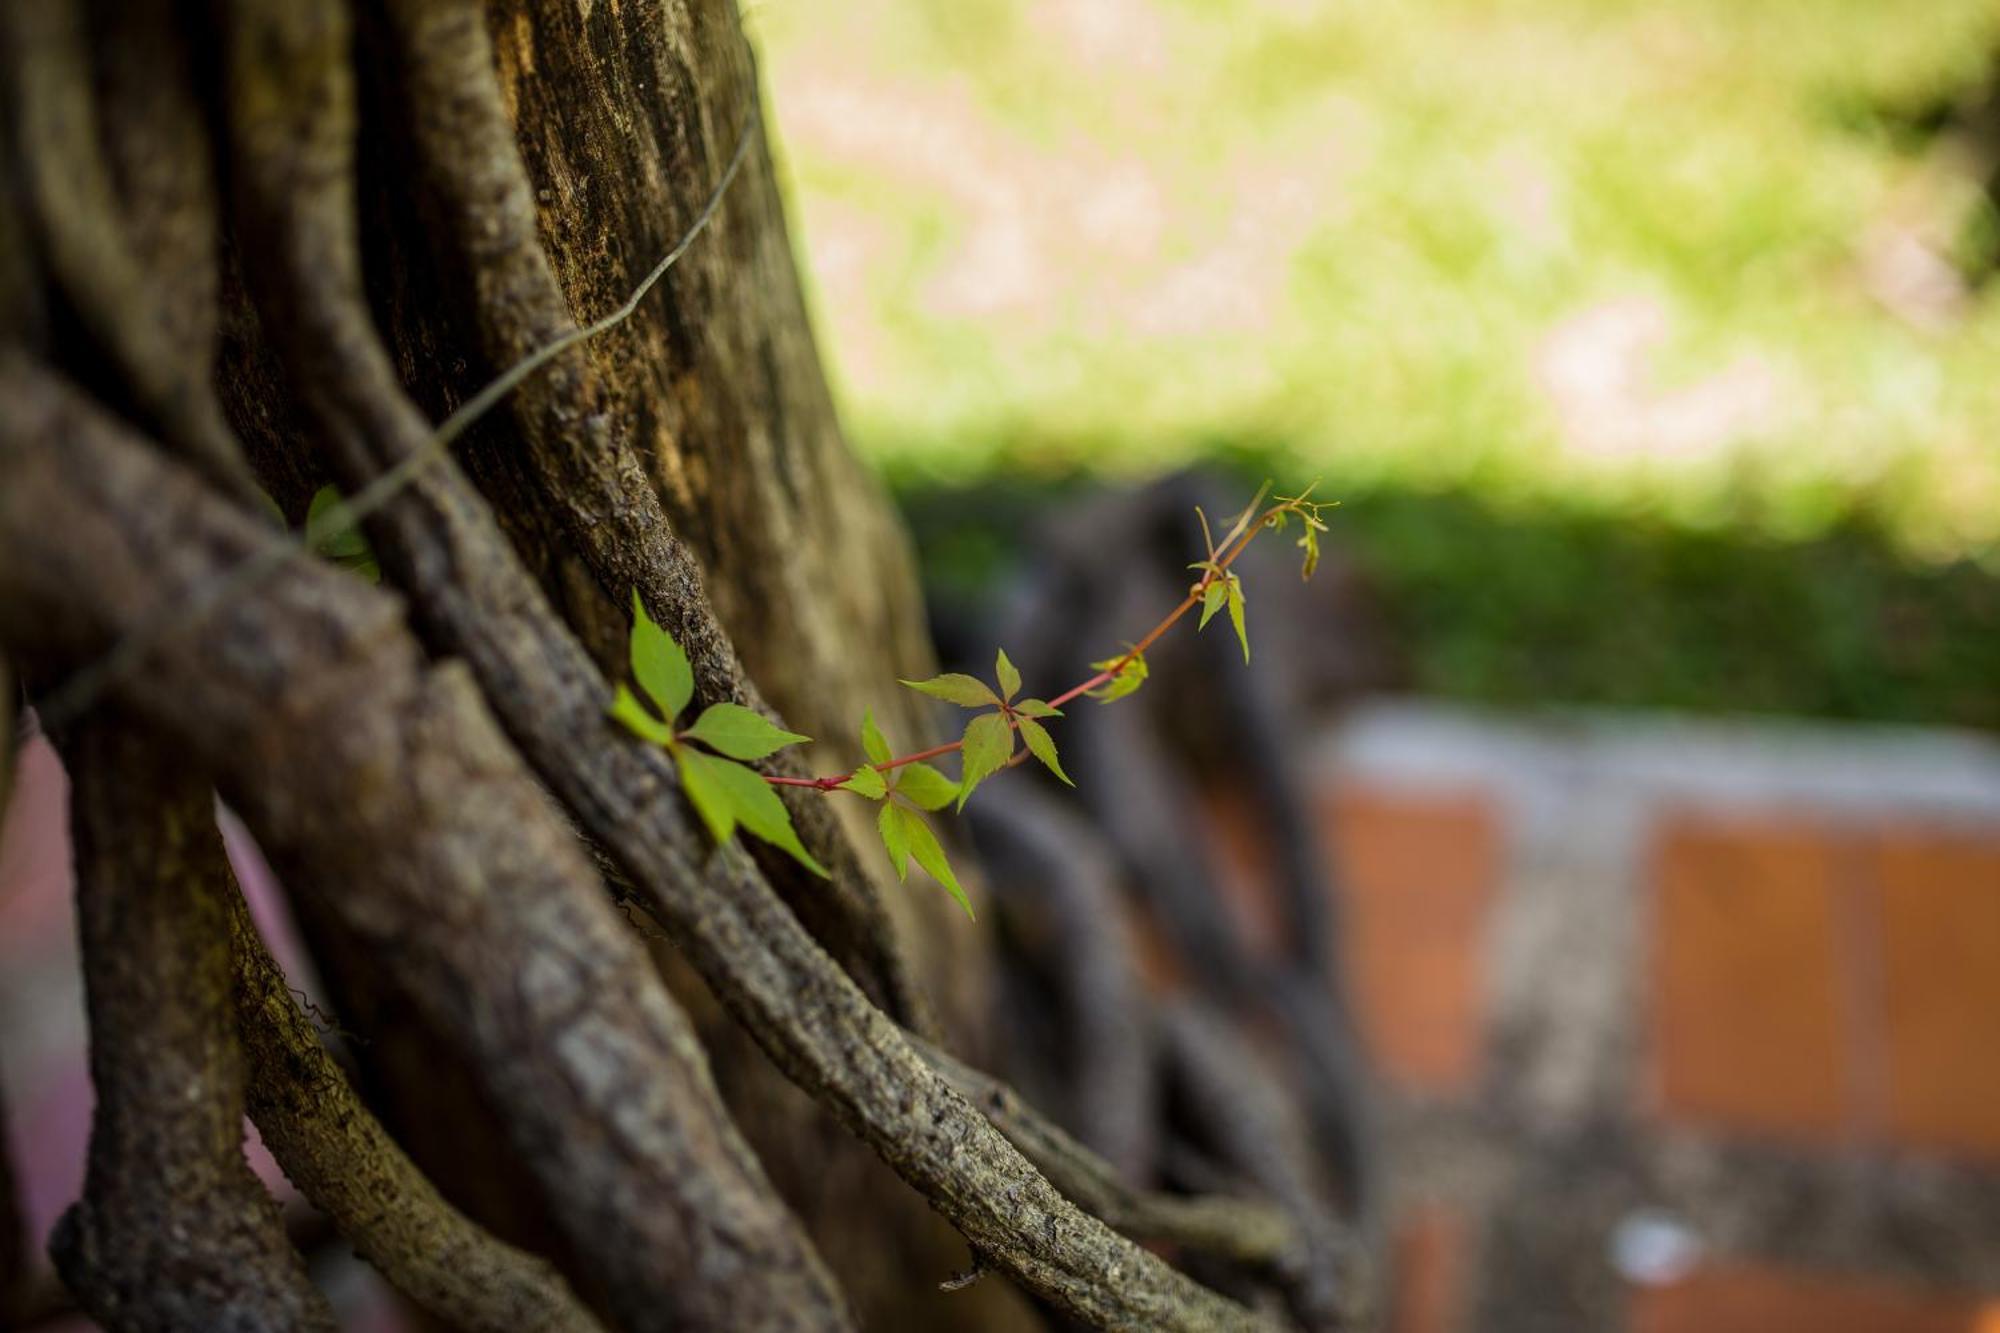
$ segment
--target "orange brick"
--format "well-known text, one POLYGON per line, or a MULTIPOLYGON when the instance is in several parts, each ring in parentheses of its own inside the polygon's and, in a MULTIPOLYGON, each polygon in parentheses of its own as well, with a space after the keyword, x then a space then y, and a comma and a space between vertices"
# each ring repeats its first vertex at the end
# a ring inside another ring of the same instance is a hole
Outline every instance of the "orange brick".
POLYGON ((1397 1230, 1393 1302, 1390 1313, 1389 1333, 1452 1333, 1458 1327, 1468 1258, 1464 1218, 1451 1209, 1433 1205, 1421 1207, 1397 1230))
POLYGON ((1875 862, 1881 898, 1888 1075, 1887 1120, 1890 1133, 1912 1144, 2000 1156, 2000 837, 1954 836, 1911 830, 1891 832, 1878 845, 1875 862))
POLYGON ((1791 1273, 1748 1267, 1706 1269, 1681 1282, 1634 1293, 1630 1333, 1778 1333, 1791 1330, 1810 1330, 1814 1333, 1993 1333, 2000 1325, 2000 1307, 1981 1304, 1979 1298, 1938 1296, 1869 1281, 1791 1273))
POLYGON ((1847 1070, 1834 892, 1840 848, 1813 826, 1772 822, 1723 822, 1686 818, 1669 824, 1657 845, 1652 1002, 1656 1094, 1664 1113, 1752 1131, 1829 1137, 1847 1124, 1847 1070))
POLYGON ((1410 1087, 1441 1093, 1469 1092, 1479 1075, 1484 1020, 1486 927, 1499 870, 1499 828, 1490 803, 1479 795, 1406 795, 1356 787, 1335 793, 1329 809, 1343 909, 1345 959, 1361 1031, 1375 1061, 1390 1077, 1410 1087))

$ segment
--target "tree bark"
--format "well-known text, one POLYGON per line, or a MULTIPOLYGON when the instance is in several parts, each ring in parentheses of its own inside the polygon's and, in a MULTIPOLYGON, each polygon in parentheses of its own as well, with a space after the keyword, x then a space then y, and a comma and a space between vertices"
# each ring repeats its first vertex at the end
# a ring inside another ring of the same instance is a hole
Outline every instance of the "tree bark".
MULTIPOLYGON (((396 1288, 427 1312, 466 1333, 602 1333, 601 1327, 548 1263, 496 1240, 446 1202, 377 1121, 326 1049, 265 945, 233 883, 226 890, 236 1012, 249 1075, 247 1106, 264 1142, 289 1179, 396 1288)), ((218 858, 212 870, 227 875, 227 863, 218 858)))
MULTIPOLYGON (((1209 1147, 1278 1201, 1157 1192, 1168 1056, 1184 1085, 1260 1071, 1165 1044, 1089 831, 1026 801, 998 825, 1023 846, 1011 916, 1060 976, 1053 1008, 1088 1013, 1067 1042, 1069 1132, 986 1074, 996 951, 945 895, 890 880, 861 800, 780 788, 826 881, 758 842, 712 844, 684 801, 672 759, 606 719, 634 595, 690 652, 699 705, 731 700, 818 736, 813 772, 853 763, 864 709, 906 750, 931 740, 920 701, 894 683, 931 669, 907 543, 879 488, 844 447, 813 347, 760 117, 754 67, 729 0, 221 0, 210 6, 92 0, 101 43, 60 0, 30 0, 0 15, 10 114, 0 164, 34 223, 0 263, 0 544, 0 645, 23 656, 56 715, 127 716, 171 739, 175 762, 228 795, 279 870, 346 1017, 363 1025, 361 1096, 321 1049, 239 911, 173 921, 131 942, 156 980, 175 946, 234 949, 232 1019, 253 1069, 249 1103, 286 1169, 390 1279, 443 1319, 468 1328, 649 1328, 1040 1327, 1052 1316, 1123 1329, 1264 1328, 1275 1284, 1310 1324, 1333 1323, 1332 1235, 1310 1143, 1266 1151, 1208 1124, 1209 1147), (372 589, 279 540, 247 467, 295 522, 328 478, 347 490, 392 592, 372 589), (1168 1242, 1255 1307, 1203 1286, 1133 1238, 1168 1242), (481 1228, 485 1205, 552 1228, 481 1228)), ((101 1226, 138 1158, 107 1164, 74 1225, 74 1280, 157 1300, 101 1226)), ((95 997, 138 994, 124 961, 92 986, 107 1081, 141 1056, 126 1034, 142 1015, 95 997)), ((1163 865, 1179 935, 1199 935, 1210 886, 1163 865)), ((1263 994, 1249 961, 1214 946, 1225 995, 1263 994)), ((772 777, 810 771, 781 755, 772 777)))
MULTIPOLYGON (((195 761, 213 770, 293 891, 312 894, 373 948, 437 1027, 477 1061, 520 1157, 628 1328, 819 1328, 844 1324, 842 1299, 719 1104, 694 1034, 609 902, 569 831, 499 734, 462 667, 428 667, 401 626, 399 605, 335 570, 293 560, 252 598, 223 603, 202 626, 124 682, 120 698, 175 735, 195 761)), ((101 652, 118 633, 269 540, 251 517, 221 510, 52 378, 11 357, 0 371, 0 392, 12 406, 1 448, 0 525, 10 548, 32 553, 0 570, 0 633, 79 661, 101 652)))
POLYGON ((244 1079, 232 1001, 222 854, 208 788, 136 721, 107 711, 61 739, 71 774, 79 923, 91 1030, 91 1073, 96 1095, 84 1198, 61 1219, 50 1248, 64 1281, 90 1314, 109 1329, 277 1333, 334 1329, 333 1316, 285 1234, 278 1206, 250 1171, 242 1152, 244 1079))

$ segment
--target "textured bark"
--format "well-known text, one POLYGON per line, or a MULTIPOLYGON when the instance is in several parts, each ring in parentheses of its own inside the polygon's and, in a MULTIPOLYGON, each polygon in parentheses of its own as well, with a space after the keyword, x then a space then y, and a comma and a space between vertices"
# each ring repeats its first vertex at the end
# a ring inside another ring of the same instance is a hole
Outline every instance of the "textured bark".
POLYGON ((1113 1166, 1034 1109, 1008 1086, 932 1048, 920 1049, 958 1091, 987 1113, 1004 1135, 1073 1200, 1120 1231, 1137 1239, 1170 1243, 1257 1266, 1290 1267, 1304 1248, 1297 1225, 1282 1211, 1258 1200, 1183 1196, 1133 1189, 1113 1166))
POLYGON ((50 1248, 65 1283, 91 1315, 109 1329, 277 1333, 334 1329, 333 1316, 285 1234, 278 1206, 250 1171, 242 1152, 243 1072, 236 1041, 223 889, 226 874, 209 790, 137 723, 104 711, 61 741, 71 771, 79 923, 91 1030, 91 1072, 96 1095, 84 1197, 61 1219, 50 1248))
POLYGON ((1316 1176, 1311 1129, 1297 1107, 1287 1101, 1230 1024, 1198 1003, 1188 1002, 1169 1007, 1162 1015, 1168 1066, 1184 1114, 1213 1154, 1292 1215, 1296 1243, 1277 1263, 1285 1278, 1285 1293, 1295 1319, 1306 1329, 1328 1331, 1369 1326, 1371 1301, 1364 1253, 1331 1214, 1316 1176))
POLYGON ((143 415, 216 482, 253 505, 258 495, 211 386, 218 232, 206 134, 187 71, 187 55, 172 0, 86 5, 60 0, 22 0, 0 15, 25 164, 26 193, 49 274, 143 415))
POLYGON ((1128 1180, 1152 1178, 1157 1146, 1157 1043, 1113 864, 1094 831, 1065 803, 1030 781, 1014 781, 986 787, 969 813, 1010 956, 1033 961, 1033 973, 1006 999, 1009 1016, 1033 1008, 1041 1029, 1037 1050, 1018 1053, 1008 1067, 1028 1091, 1128 1180))
MULTIPOLYGON (((574 22, 548 5, 495 13, 508 92, 503 96, 486 31, 466 4, 390 6, 405 73, 385 138, 410 144, 412 161, 396 174, 427 184, 430 247, 399 267, 418 285, 435 252, 447 299, 403 298, 396 321, 434 344, 480 347, 493 371, 621 305, 631 284, 711 200, 732 154, 745 153, 709 227, 627 325, 566 353, 509 397, 508 422, 469 442, 468 466, 522 545, 512 514, 539 511, 555 521, 548 551, 523 551, 535 567, 582 568, 622 647, 625 603, 633 589, 691 655, 699 703, 781 704, 791 725, 820 737, 818 767, 856 760, 855 726, 867 707, 903 742, 921 744, 923 718, 894 680, 929 674, 907 544, 877 485, 844 449, 813 357, 744 49, 723 4, 664 9, 640 3, 623 20, 574 22), (546 170, 552 157, 595 162, 590 197, 527 176, 522 154, 546 170), (625 202, 604 199, 620 168, 629 158, 625 202), (682 479, 665 504, 654 484, 660 474, 682 479), (472 317, 440 326, 436 311, 462 308, 472 317), (756 680, 736 652, 738 643, 756 660, 756 680)), ((945 1301, 912 1275, 961 1265, 962 1245, 912 1194, 766 1062, 738 1025, 690 997, 734 1112, 788 1199, 800 1210, 872 1325, 950 1321, 963 1329, 1022 1327, 1021 1304, 993 1282, 945 1301)), ((811 935, 900 1023, 977 1052, 990 1010, 985 943, 944 896, 889 883, 878 853, 862 859, 839 816, 859 814, 865 844, 875 838, 860 804, 788 789, 783 793, 804 842, 833 875, 829 884, 761 843, 751 855, 811 935)), ((554 588, 578 634, 595 639, 570 578, 554 588)), ((795 750, 768 762, 781 775, 808 771, 795 750)), ((404 374, 415 384, 450 378, 441 364, 404 374)))
MULTIPOLYGON (((407 74, 404 84, 421 176, 436 189, 449 258, 470 289, 480 342, 493 364, 505 366, 576 332, 576 321, 538 237, 534 200, 502 100, 483 11, 469 0, 400 0, 388 6, 407 74)), ((633 589, 690 656, 700 702, 731 701, 770 713, 711 608, 701 565, 674 531, 637 451, 628 404, 610 393, 586 345, 521 383, 510 403, 535 485, 534 504, 559 518, 564 534, 615 606, 633 589)), ((912 1026, 929 1027, 928 1008, 897 943, 880 894, 818 793, 783 790, 803 840, 833 875, 823 881, 780 854, 759 855, 760 864, 808 928, 893 1015, 912 1026)), ((755 180, 765 167, 760 126, 746 118, 738 133, 747 137, 752 174, 729 199, 732 212, 762 202, 755 180)), ((854 513, 838 487, 819 495, 815 512, 854 513)), ((807 770, 795 751, 774 758, 771 770, 796 776, 807 770)), ((881 653, 844 625, 847 645, 871 661, 881 653)), ((881 663, 885 679, 910 674, 919 658, 881 663)), ((868 489, 859 507, 879 532, 879 497, 868 489)), ((828 725, 849 721, 800 699, 828 725)), ((758 476, 752 459, 737 458, 743 481, 758 476)), ((762 402, 760 411, 782 411, 780 403, 762 402)), ((850 465, 849 491, 862 484, 850 465)))
POLYGON ((466 1333, 599 1333, 601 1327, 547 1263, 496 1240, 445 1201, 368 1110, 323 1045, 252 922, 240 894, 230 887, 228 928, 239 1030, 248 1070, 248 1109, 265 1143, 290 1180, 394 1286, 422 1309, 466 1333))
MULTIPOLYGON (((1249 1326, 1248 1316, 1076 1210, 904 1042, 896 1028, 808 937, 736 845, 718 849, 705 873, 688 859, 698 837, 669 794, 677 785, 659 753, 622 737, 602 715, 609 688, 542 598, 455 467, 445 460, 423 471, 373 522, 383 553, 440 646, 464 656, 526 757, 587 831, 609 849, 710 986, 792 1079, 822 1100, 959 1229, 979 1252, 1038 1294, 1085 1318, 1128 1327, 1249 1326)), ((351 87, 305 8, 250 13, 256 62, 232 62, 231 107, 243 191, 242 216, 268 324, 284 310, 298 317, 281 329, 281 353, 335 464, 357 489, 424 449, 431 430, 402 393, 361 301, 346 155, 351 87)))
MULTIPOLYGON (((799 1201, 874 1326, 992 1328, 1038 1318, 1018 1292, 1094 1325, 1231 1329, 1265 1322, 1117 1233, 1167 1240, 1233 1291, 1305 1293, 1317 1218, 1243 1198, 1185 1199, 1143 1189, 1159 1139, 1156 1029, 1109 904, 1114 874, 1081 832, 1029 814, 1021 936, 1081 1022, 1063 1043, 1079 1092, 1053 1102, 1117 1155, 1129 1178, 940 1047, 981 1064, 991 942, 940 895, 893 886, 837 827, 862 801, 787 790, 803 834, 836 877, 823 884, 762 845, 712 847, 682 801, 672 760, 605 719, 632 589, 692 652, 702 703, 727 698, 785 716, 845 761, 864 705, 905 745, 922 743, 923 716, 892 682, 927 666, 907 550, 878 490, 842 446, 807 328, 755 101, 755 74, 728 0, 564 6, 537 0, 354 0, 276 0, 232 0, 191 10, 152 0, 87 56, 47 0, 31 0, 33 24, 1 27, 67 54, 35 97, 96 115, 96 129, 43 115, 28 159, 49 195, 50 142, 96 146, 94 193, 68 199, 123 277, 90 334, 114 352, 102 374, 64 312, 98 298, 72 252, 40 263, 58 314, 46 343, 23 318, 18 338, 67 370, 0 348, 0 539, 23 557, 0 568, 0 641, 61 671, 120 647, 86 682, 172 733, 229 793, 274 858, 354 1017, 424 1037, 481 1095, 440 1100, 431 1065, 369 1061, 433 1152, 458 1146, 421 1119, 492 1121, 510 1148, 473 1160, 544 1200, 560 1235, 536 1243, 620 1327, 840 1328, 847 1305, 778 1195, 799 1201), (257 539, 259 516, 164 461, 123 417, 231 486, 158 388, 160 342, 102 322, 121 299, 183 335, 167 368, 203 385, 217 321, 203 142, 210 134, 231 207, 224 256, 227 417, 290 514, 329 476, 352 493, 397 483, 366 511, 368 539, 407 606, 257 539), (714 221, 632 318, 503 383, 510 398, 453 448, 431 424, 487 377, 619 305, 697 215, 714 221), (181 63, 144 59, 151 39, 213 59, 220 95, 192 122, 181 63), (657 966, 694 1005, 730 1110, 657 966), (1013 1278, 935 1294, 970 1245, 975 1269, 1013 1278), (133 651, 131 633, 166 616, 181 627, 133 651), (653 961, 638 944, 654 922, 673 954, 653 961)), ((544 1267, 466 1226, 366 1116, 240 930, 246 1025, 275 1149, 386 1272, 455 1323, 483 1328, 587 1325, 544 1267)), ((1233 1002, 1307 1028, 1323 1010, 1243 966, 1224 988, 1233 1002)), ((1285 1204, 1317 1198, 1319 1165, 1299 1149, 1285 1204)), ((1270 1174, 1232 1151, 1224 1189, 1270 1174)))
MULTIPOLYGON (((250 598, 224 602, 191 634, 161 644, 145 670, 120 678, 119 698, 173 734, 218 779, 294 890, 314 894, 372 946, 437 1027, 475 1060, 526 1166, 628 1328, 822 1328, 845 1323, 833 1286, 721 1109, 693 1033, 601 890, 567 828, 500 736, 462 668, 428 667, 400 624, 399 604, 331 568, 291 560, 250 598)), ((159 606, 264 546, 259 523, 216 502, 48 375, 9 357, 0 371, 0 391, 13 409, 0 425, 0 532, 17 556, 0 568, 0 637, 35 641, 75 662, 92 656, 159 606)))
MULTIPOLYGON (((853 738, 862 705, 872 705, 885 726, 914 736, 922 714, 892 682, 929 659, 907 539, 878 487, 842 441, 805 313, 773 170, 761 135, 711 234, 669 276, 661 318, 632 323, 587 348, 612 411, 653 480, 674 527, 705 568, 720 620, 764 694, 808 734, 853 738)), ((727 0, 584 6, 497 0, 489 7, 504 99, 536 194, 542 242, 573 311, 601 312, 615 307, 703 202, 759 98, 755 74, 735 9, 727 0)))

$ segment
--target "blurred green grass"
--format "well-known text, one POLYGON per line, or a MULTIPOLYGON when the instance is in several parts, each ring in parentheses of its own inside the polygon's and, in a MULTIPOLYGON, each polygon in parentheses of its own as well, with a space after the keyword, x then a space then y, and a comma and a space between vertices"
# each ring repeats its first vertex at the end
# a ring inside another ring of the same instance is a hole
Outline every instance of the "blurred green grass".
POLYGON ((1970 280, 1957 263, 1997 233, 1975 161, 1928 131, 1987 78, 2000 41, 2000 7, 1983 0, 1444 0, 1407 4, 1248 0, 851 0, 837 15, 791 0, 751 8, 822 344, 853 436, 908 489, 1070 475, 1138 476, 1212 455, 1215 440, 1254 440, 1284 475, 1322 475, 1349 503, 1350 537, 1410 607, 1424 682, 1457 693, 1777 707, 1842 715, 1992 719, 1952 668, 1890 669, 1894 653, 1986 661, 1960 637, 1991 626, 1947 593, 1908 642, 1860 644, 1905 613, 1868 600, 1901 579, 1970 586, 2000 566, 2000 285, 1970 280), (1574 644, 1575 680, 1508 665, 1540 636, 1574 644), (1733 661, 1725 636, 1789 641, 1770 668, 1733 661), (1631 624, 1627 647, 1570 623, 1589 616, 1631 624), (1620 545, 1619 532, 1672 534, 1663 544, 1620 545))

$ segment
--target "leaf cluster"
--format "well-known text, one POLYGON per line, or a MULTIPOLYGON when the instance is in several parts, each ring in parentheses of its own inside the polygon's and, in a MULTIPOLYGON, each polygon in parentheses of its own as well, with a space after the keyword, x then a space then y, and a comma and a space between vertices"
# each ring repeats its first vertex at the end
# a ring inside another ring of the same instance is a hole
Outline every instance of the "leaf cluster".
POLYGON ((971 918, 974 914, 969 898, 953 871, 939 841, 919 812, 935 811, 951 803, 960 794, 960 784, 920 759, 893 764, 891 748, 870 712, 864 713, 861 735, 866 761, 837 788, 882 803, 876 824, 898 879, 906 880, 911 857, 953 896, 971 918))
POLYGON ((1061 716, 1061 711, 1040 698, 1015 699, 1021 687, 1020 674, 1002 649, 996 656, 996 687, 968 674, 948 673, 923 681, 902 681, 909 688, 967 709, 993 708, 969 720, 960 743, 963 762, 957 806, 961 809, 980 782, 1014 761, 1016 736, 1026 744, 1028 752, 1065 783, 1073 785, 1060 764, 1057 747, 1041 720, 1061 716))
POLYGON ((1102 703, 1110 703, 1126 697, 1135 692, 1148 679, 1149 669, 1144 653, 1135 645, 1128 645, 1128 652, 1118 657, 1096 661, 1091 664, 1100 674, 1108 674, 1109 679, 1087 690, 1086 694, 1102 703))
MULTIPOLYGON (((684 651, 648 616, 635 590, 630 648, 632 674, 646 700, 621 683, 609 707, 610 715, 638 737, 665 748, 675 759, 687 798, 719 844, 740 827, 788 852, 819 875, 827 873, 801 845, 773 782, 789 782, 848 793, 880 804, 877 828, 897 877, 906 880, 912 858, 944 887, 971 917, 973 909, 925 815, 955 804, 960 811, 986 778, 1031 757, 1071 786, 1045 721, 1063 714, 1045 698, 1021 697, 1021 674, 1002 649, 996 655, 993 683, 956 672, 901 683, 922 694, 973 711, 957 743, 897 759, 870 712, 863 715, 860 738, 866 761, 843 777, 769 780, 747 764, 810 738, 782 729, 755 711, 730 703, 712 704, 683 729, 675 724, 694 696, 692 674, 684 651), (962 768, 955 781, 923 759, 956 748, 962 768)), ((1197 506, 1207 557, 1189 566, 1199 574, 1189 595, 1200 604, 1197 632, 1225 609, 1247 662, 1250 656, 1243 582, 1230 566, 1260 528, 1283 529, 1295 516, 1303 527, 1304 577, 1310 578, 1317 566, 1325 503, 1310 500, 1311 489, 1260 508, 1271 488, 1268 481, 1216 539, 1206 514, 1197 506)), ((1129 696, 1146 681, 1149 669, 1142 645, 1149 645, 1190 608, 1187 602, 1124 654, 1092 663, 1099 675, 1059 698, 1086 694, 1105 704, 1129 696)))
POLYGON ((694 682, 688 659, 676 641, 648 615, 635 589, 629 654, 633 677, 653 708, 621 682, 608 709, 610 716, 642 739, 662 747, 674 758, 686 797, 717 843, 726 843, 738 826, 780 848, 821 877, 828 873, 803 847, 781 798, 759 773, 744 761, 763 759, 785 747, 809 741, 809 737, 780 728, 754 710, 727 701, 708 706, 686 728, 676 730, 674 722, 693 700, 694 682))
POLYGON ((1297 544, 1304 552, 1301 574, 1302 580, 1311 580, 1320 560, 1319 535, 1329 530, 1323 518, 1324 511, 1338 506, 1338 502, 1316 502, 1309 499, 1317 481, 1296 496, 1278 498, 1278 503, 1265 517, 1265 525, 1275 531, 1283 531, 1290 517, 1295 515, 1301 520, 1302 532, 1297 544))

